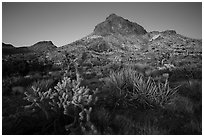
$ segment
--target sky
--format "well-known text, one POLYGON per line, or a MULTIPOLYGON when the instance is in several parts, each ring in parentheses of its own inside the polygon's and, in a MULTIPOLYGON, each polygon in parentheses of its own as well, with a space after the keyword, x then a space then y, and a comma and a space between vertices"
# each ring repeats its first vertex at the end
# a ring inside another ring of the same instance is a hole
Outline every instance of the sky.
POLYGON ((200 39, 202 38, 202 2, 190 3, 179 2, 170 3, 165 2, 163 3, 159 2, 155 3, 151 2, 140 3, 138 2, 127 3, 123 2, 111 3, 106 2, 100 3, 99 2, 93 3, 72 3, 68 2, 64 3, 43 3, 39 2, 34 3, 28 2, 20 2, 16 3, 12 2, 2 2, 2 41, 5 43, 9 43, 17 47, 26 46, 30 46, 40 41, 52 41, 55 45, 59 47, 68 44, 85 36, 93 32, 95 26, 106 19, 111 13, 115 13, 115 14, 131 21, 139 24, 144 27, 148 31, 162 31, 170 29, 176 30, 177 33, 188 37, 200 39))

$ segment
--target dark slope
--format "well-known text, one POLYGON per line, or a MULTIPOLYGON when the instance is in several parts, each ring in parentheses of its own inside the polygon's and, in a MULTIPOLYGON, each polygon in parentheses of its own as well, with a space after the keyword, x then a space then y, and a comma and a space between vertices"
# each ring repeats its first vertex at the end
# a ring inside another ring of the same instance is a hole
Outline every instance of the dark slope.
POLYGON ((38 42, 35 44, 29 47, 14 47, 13 45, 9 44, 2 43, 2 51, 3 55, 21 54, 32 53, 39 53, 46 52, 44 53, 49 52, 55 50, 57 47, 50 41, 41 41, 39 42, 38 42))
POLYGON ((23 54, 31 52, 27 47, 17 47, 19 48, 12 46, 14 45, 2 43, 2 54, 5 55, 18 54, 25 53, 23 54))

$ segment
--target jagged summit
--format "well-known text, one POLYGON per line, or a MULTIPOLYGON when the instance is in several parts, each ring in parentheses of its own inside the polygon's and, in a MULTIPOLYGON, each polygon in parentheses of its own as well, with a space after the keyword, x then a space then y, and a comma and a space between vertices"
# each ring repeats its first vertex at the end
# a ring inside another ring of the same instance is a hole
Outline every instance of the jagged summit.
POLYGON ((95 27, 94 32, 95 34, 104 36, 105 35, 116 34, 127 35, 131 34, 142 35, 147 33, 147 32, 143 27, 136 23, 130 21, 113 13, 109 15, 104 22, 101 23, 96 26, 95 27))

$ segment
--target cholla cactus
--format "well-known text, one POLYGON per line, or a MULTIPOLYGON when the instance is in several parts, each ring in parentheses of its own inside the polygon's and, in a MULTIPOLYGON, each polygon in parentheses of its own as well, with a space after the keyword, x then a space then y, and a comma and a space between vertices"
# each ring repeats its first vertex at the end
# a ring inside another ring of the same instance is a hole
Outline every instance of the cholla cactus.
MULTIPOLYGON (((88 131, 88 134, 95 134, 97 133, 97 131, 93 124, 90 121, 90 115, 92 111, 92 107, 91 107, 97 100, 97 96, 95 95, 99 92, 98 89, 92 91, 86 87, 81 87, 81 83, 83 80, 83 63, 88 55, 85 53, 83 53, 82 56, 75 60, 75 68, 76 72, 77 80, 72 80, 68 77, 64 76, 62 80, 55 86, 53 90, 44 91, 40 91, 38 87, 32 87, 32 89, 33 93, 26 93, 26 99, 31 102, 32 102, 31 108, 36 107, 42 109, 48 120, 51 112, 67 115, 74 117, 74 122, 70 124, 65 126, 65 130, 70 129, 73 127, 80 126, 79 129, 84 133, 87 134, 86 132, 88 131), (72 115, 69 111, 73 106, 74 108, 74 114, 72 115)), ((26 108, 28 108, 27 105, 26 108)))
MULTIPOLYGON (((85 125, 91 128, 88 129, 94 128, 93 123, 92 125, 90 121, 91 105, 93 105, 97 100, 96 93, 99 93, 98 89, 92 91, 86 87, 79 87, 77 81, 73 80, 69 80, 71 79, 67 77, 64 77, 61 82, 57 82, 59 83, 53 88, 55 89, 50 89, 47 91, 42 92, 39 87, 31 87, 32 91, 31 93, 27 92, 25 92, 26 97, 24 98, 33 104, 24 107, 28 110, 28 109, 32 110, 35 108, 39 108, 43 111, 46 116, 47 120, 48 119, 52 116, 56 116, 56 112, 58 114, 62 114, 71 116, 75 118, 75 122, 70 125, 76 125, 77 123, 83 123, 82 125, 79 124, 80 128, 83 132, 83 129, 84 125, 85 125), (74 115, 70 114, 69 109, 69 108, 74 106, 74 111, 76 111, 74 115), (78 109, 79 110, 80 108, 81 112, 76 110, 78 109), (84 118, 82 117, 82 113, 85 117, 84 118), (83 124, 84 119, 85 118, 85 124, 84 122, 83 124)), ((70 127, 69 125, 65 127, 70 127)))
POLYGON ((82 105, 88 105, 92 100, 92 95, 90 95, 90 89, 82 87, 78 87, 80 88, 74 89, 74 93, 72 103, 78 106, 80 105, 84 106, 82 105))
POLYGON ((99 134, 96 128, 90 120, 90 115, 92 111, 92 107, 89 107, 89 109, 83 109, 79 114, 81 122, 80 123, 81 129, 84 134, 99 134))
POLYGON ((52 96, 51 92, 53 91, 50 89, 48 91, 44 92, 40 92, 39 90, 40 89, 32 86, 31 89, 34 91, 31 93, 25 92, 26 97, 23 99, 30 101, 28 102, 32 102, 32 104, 30 105, 28 105, 24 108, 29 109, 35 110, 34 106, 35 108, 36 106, 40 108, 45 114, 47 119, 49 119, 50 116, 48 112, 51 108, 49 107, 50 97, 52 96))
POLYGON ((66 77, 64 77, 61 82, 57 82, 59 83, 54 87, 59 94, 66 93, 70 92, 72 88, 75 81, 71 81, 70 78, 66 77))
MULTIPOLYGON (((62 81, 57 84, 58 85, 54 87, 54 90, 50 89, 47 91, 45 91, 43 92, 39 90, 41 88, 32 86, 32 88, 31 86, 32 92, 25 92, 26 97, 23 99, 25 99, 33 103, 29 106, 32 107, 38 107, 43 110, 43 111, 45 114, 47 119, 49 119, 49 111, 52 111, 57 112, 61 109, 65 108, 65 107, 70 105, 72 100, 73 94, 72 88, 76 85, 75 81, 71 81, 69 78, 65 77, 64 77, 62 81)), ((29 108, 28 106, 25 108, 29 108)))
POLYGON ((98 89, 97 89, 94 91, 90 91, 90 89, 83 87, 78 87, 80 88, 73 89, 74 93, 73 97, 72 104, 74 104, 81 107, 83 106, 87 106, 96 101, 97 101, 97 99, 95 95, 97 92, 98 94, 98 89))

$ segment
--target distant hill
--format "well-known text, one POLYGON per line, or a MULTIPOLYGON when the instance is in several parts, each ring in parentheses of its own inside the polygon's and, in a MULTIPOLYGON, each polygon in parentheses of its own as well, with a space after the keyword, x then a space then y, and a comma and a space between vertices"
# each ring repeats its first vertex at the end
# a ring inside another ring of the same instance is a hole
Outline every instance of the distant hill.
POLYGON ((29 47, 14 47, 13 45, 9 44, 2 43, 2 51, 3 55, 21 54, 32 53, 36 53, 49 52, 57 48, 51 41, 42 41, 38 42, 35 44, 29 47))
POLYGON ((14 46, 10 44, 8 44, 2 43, 2 47, 5 48, 9 48, 7 49, 11 48, 14 48, 14 46))
POLYGON ((30 48, 24 47, 17 47, 19 48, 12 46, 14 45, 2 43, 2 54, 5 55, 18 54, 25 53, 23 54, 31 52, 29 49, 30 48))
POLYGON ((35 44, 29 47, 29 49, 35 52, 48 52, 53 50, 57 48, 52 42, 53 41, 41 41, 39 42, 38 42, 35 44))

